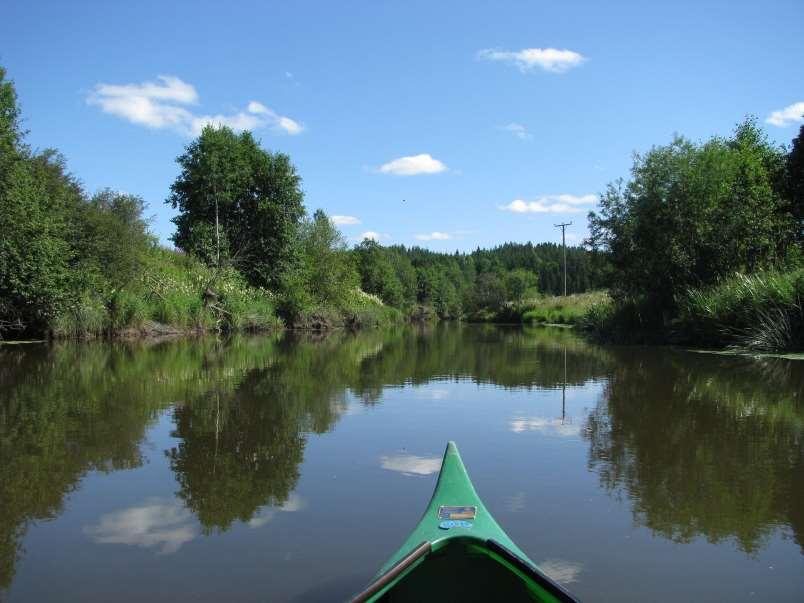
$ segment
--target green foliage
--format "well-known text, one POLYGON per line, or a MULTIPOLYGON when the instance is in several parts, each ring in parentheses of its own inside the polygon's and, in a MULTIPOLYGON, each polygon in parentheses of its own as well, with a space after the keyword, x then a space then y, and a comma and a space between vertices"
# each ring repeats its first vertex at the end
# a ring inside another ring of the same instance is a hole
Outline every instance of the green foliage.
POLYGON ((0 273, 0 333, 5 326, 31 333, 44 331, 49 322, 62 307, 71 300, 74 280, 77 275, 70 272, 76 255, 70 243, 72 217, 81 200, 81 191, 74 179, 66 173, 63 159, 50 150, 35 156, 29 155, 25 149, 20 149, 19 157, 10 162, 2 180, 0 192, 0 273))
POLYGON ((533 273, 521 268, 518 268, 508 273, 505 278, 505 284, 509 299, 515 302, 521 301, 527 291, 533 289, 536 285, 536 275, 533 273))
POLYGON ((680 315, 675 330, 680 340, 697 345, 727 347, 755 351, 794 351, 804 349, 804 268, 788 272, 760 272, 749 275, 736 274, 709 288, 690 290, 681 303, 680 315))
POLYGON ((609 299, 607 293, 598 291, 565 296, 551 296, 525 302, 521 306, 521 319, 523 323, 577 325, 591 308, 606 303, 609 299))
POLYGON ((498 310, 503 306, 507 299, 507 293, 504 281, 499 274, 492 272, 485 272, 478 275, 473 289, 471 295, 471 303, 473 307, 477 309, 486 308, 493 310, 498 310))
MULTIPOLYGON (((433 313, 442 318, 460 318, 466 316, 475 321, 498 320, 519 322, 519 313, 509 305, 540 291, 559 293, 563 288, 562 248, 554 244, 522 244, 508 243, 489 250, 477 250, 468 254, 457 253, 452 254, 440 253, 417 247, 409 248, 398 246, 383 247, 373 241, 365 241, 356 249, 362 289, 378 296, 386 303, 417 316, 433 313)), ((567 248, 568 286, 570 291, 587 291, 593 284, 602 284, 603 258, 593 265, 593 255, 582 248, 567 248)))
POLYGON ((382 247, 375 241, 366 238, 355 250, 358 260, 358 266, 363 291, 378 296, 385 304, 400 308, 404 308, 410 304, 410 292, 406 291, 400 278, 400 271, 404 270, 402 260, 392 261, 393 251, 382 247))
POLYGON ((227 127, 214 128, 208 125, 177 160, 181 168, 181 173, 171 187, 172 193, 168 201, 180 214, 174 219, 177 229, 173 239, 178 247, 197 256, 210 265, 219 265, 215 226, 217 213, 221 236, 220 263, 236 265, 253 286, 277 288, 281 284, 284 274, 294 266, 297 259, 295 243, 299 224, 304 212, 300 178, 287 155, 264 151, 249 132, 237 134, 227 127))
POLYGON ((787 197, 789 202, 788 209, 796 223, 796 240, 800 245, 804 239, 804 126, 801 126, 798 136, 794 139, 786 161, 786 177, 787 197))
POLYGON ((106 189, 97 193, 86 203, 79 204, 75 219, 76 225, 76 237, 74 243, 81 276, 85 282, 92 280, 100 291, 110 290, 115 291, 125 286, 139 275, 144 254, 156 243, 148 231, 148 225, 143 216, 146 203, 139 197, 106 189))
POLYGON ((802 156, 800 134, 789 154, 770 144, 752 117, 739 124, 729 139, 715 137, 699 145, 680 138, 635 158, 631 181, 612 184, 601 198, 601 212, 589 214, 591 248, 608 253, 610 260, 613 303, 590 309, 582 324, 599 337, 610 340, 683 342, 711 346, 729 346, 766 351, 801 349, 801 306, 796 267, 801 263, 802 212, 801 193, 802 156))
POLYGON ((662 319, 661 310, 644 297, 624 297, 616 300, 608 299, 592 305, 584 314, 577 323, 579 327, 596 340, 611 343, 657 343, 662 341, 664 336, 662 330, 656 325, 661 325, 662 319))
POLYGON ((728 139, 714 138, 703 144, 694 144, 678 136, 670 145, 654 148, 646 154, 635 158, 631 182, 611 184, 600 200, 601 213, 590 212, 591 246, 609 251, 614 271, 612 291, 615 298, 644 295, 663 308, 672 309, 678 296, 690 288, 714 283, 718 278, 737 270, 752 272, 782 260, 793 227, 780 192, 783 176, 784 156, 782 150, 772 146, 752 118, 737 126, 733 136, 728 139))
POLYGON ((315 303, 339 305, 359 284, 359 277, 352 257, 349 253, 345 239, 322 210, 317 210, 311 218, 303 221, 300 231, 300 244, 302 260, 301 271, 306 282, 306 289, 315 303))
POLYGON ((207 266, 192 256, 158 247, 153 247, 140 257, 141 269, 136 278, 128 283, 126 287, 112 292, 107 303, 96 295, 85 294, 77 301, 66 305, 55 317, 50 327, 56 337, 78 337, 82 338, 111 334, 133 335, 140 334, 167 334, 179 331, 209 330, 228 331, 257 331, 282 327, 276 315, 274 297, 266 291, 248 286, 243 276, 232 268, 219 271, 207 266))

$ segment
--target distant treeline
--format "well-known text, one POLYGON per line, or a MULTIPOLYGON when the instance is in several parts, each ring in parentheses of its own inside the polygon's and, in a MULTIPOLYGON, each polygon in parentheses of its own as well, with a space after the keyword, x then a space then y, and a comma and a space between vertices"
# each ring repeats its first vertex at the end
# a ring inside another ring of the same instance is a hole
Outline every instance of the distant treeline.
MULTIPOLYGON (((33 151, 26 143, 14 86, 0 70, 0 337, 160 334, 188 330, 258 330, 284 325, 317 328, 387 324, 404 320, 407 316, 455 318, 471 315, 494 319, 501 310, 526 297, 559 292, 563 286, 560 248, 553 244, 506 244, 491 250, 449 254, 399 246, 383 247, 367 239, 353 249, 322 210, 307 214, 300 177, 287 155, 264 150, 250 133, 207 127, 177 159, 180 170, 166 202, 176 210, 175 251, 161 247, 150 231, 143 198, 109 189, 90 195, 66 167, 66 161, 56 150, 33 151)), ((567 249, 569 291, 580 292, 601 285, 600 256, 575 248, 567 249)))
MULTIPOLYGON (((440 253, 418 247, 391 246, 383 247, 367 239, 355 249, 363 290, 378 296, 387 304, 400 308, 410 308, 417 305, 431 309, 441 317, 456 318, 487 309, 498 310, 510 302, 517 302, 542 295, 555 295, 563 292, 563 254, 561 246, 551 243, 506 243, 490 250, 478 249, 470 253, 440 253)), ((580 247, 567 247, 567 288, 570 293, 582 292, 603 286, 604 271, 601 267, 604 261, 580 247)))

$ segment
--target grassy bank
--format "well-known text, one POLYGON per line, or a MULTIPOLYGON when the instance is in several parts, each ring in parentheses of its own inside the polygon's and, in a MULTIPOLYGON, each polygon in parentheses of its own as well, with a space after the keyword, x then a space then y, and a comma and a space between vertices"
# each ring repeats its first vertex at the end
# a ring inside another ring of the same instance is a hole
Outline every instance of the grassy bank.
POLYGON ((482 308, 471 313, 465 317, 468 322, 482 322, 512 324, 551 325, 575 325, 582 319, 591 307, 605 302, 609 299, 606 291, 594 291, 585 293, 574 294, 566 296, 547 296, 525 300, 520 302, 510 302, 498 308, 482 308))
POLYGON ((51 324, 51 334, 58 338, 72 337, 157 335, 183 332, 230 331, 259 331, 283 326, 276 313, 272 294, 262 289, 249 287, 239 273, 232 269, 217 271, 186 254, 162 248, 155 248, 145 255, 139 275, 122 288, 108 292, 85 292, 79 300, 70 304, 55 317, 51 324))
POLYGON ((215 332, 258 332, 288 327, 306 329, 352 328, 383 326, 403 322, 404 318, 400 311, 385 305, 377 298, 357 289, 336 304, 313 306, 286 324, 276 310, 280 303, 275 294, 264 289, 249 286, 242 275, 234 269, 214 270, 188 254, 156 247, 146 255, 138 277, 124 287, 110 293, 86 293, 77 301, 70 304, 55 317, 50 326, 51 335, 56 338, 129 337, 215 332))
POLYGON ((551 324, 574 325, 578 323, 592 306, 603 303, 609 299, 608 294, 604 291, 595 291, 584 293, 574 294, 567 296, 549 296, 534 300, 529 300, 522 305, 521 314, 521 322, 531 324, 551 324))
POLYGON ((685 343, 766 352, 804 350, 804 267, 790 272, 761 272, 750 275, 736 274, 711 288, 690 291, 680 306, 680 315, 673 328, 679 339, 685 343))
POLYGON ((658 313, 649 301, 637 299, 620 300, 616 303, 610 300, 593 305, 583 317, 580 326, 596 338, 604 341, 624 343, 668 343, 754 352, 786 352, 804 350, 804 268, 785 271, 764 271, 748 275, 737 273, 710 287, 690 290, 679 300, 675 314, 658 313))
POLYGON ((378 297, 364 292, 358 288, 346 294, 336 303, 315 305, 301 311, 290 323, 293 328, 320 330, 326 330, 336 328, 366 328, 388 326, 405 322, 406 318, 402 311, 384 304, 378 297))

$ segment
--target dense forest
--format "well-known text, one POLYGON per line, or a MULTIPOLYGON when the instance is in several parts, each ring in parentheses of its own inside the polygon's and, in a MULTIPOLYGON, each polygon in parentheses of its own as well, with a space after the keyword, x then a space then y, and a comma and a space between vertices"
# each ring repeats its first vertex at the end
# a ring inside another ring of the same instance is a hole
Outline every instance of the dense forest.
MULTIPOLYGON (((486 309, 503 309, 507 302, 518 302, 544 295, 556 295, 563 291, 563 263, 561 246, 551 243, 527 244, 507 243, 489 250, 478 249, 470 253, 440 253, 417 247, 392 246, 383 247, 367 239, 356 248, 362 290, 379 296, 385 303, 402 308, 419 306, 430 307, 440 316, 456 318, 486 309)), ((603 285, 602 272, 596 269, 590 253, 580 247, 569 247, 567 251, 567 286, 570 293, 583 292, 603 285)))
MULTIPOLYGON (((265 151, 251 133, 208 127, 176 158, 180 170, 166 201, 176 212, 173 250, 160 245, 149 229, 144 199, 108 188, 91 195, 68 169, 66 159, 55 150, 33 151, 26 143, 14 86, 0 67, 0 276, 0 337, 162 334, 192 330, 257 330, 282 326, 313 327, 378 325, 418 317, 493 319, 524 298, 560 292, 563 280, 561 248, 553 244, 506 244, 494 249, 451 254, 398 246, 383 247, 367 239, 352 249, 324 211, 306 212, 300 177, 287 155, 265 151)), ((568 290, 580 292, 603 285, 597 257, 578 246, 567 249, 568 290)))

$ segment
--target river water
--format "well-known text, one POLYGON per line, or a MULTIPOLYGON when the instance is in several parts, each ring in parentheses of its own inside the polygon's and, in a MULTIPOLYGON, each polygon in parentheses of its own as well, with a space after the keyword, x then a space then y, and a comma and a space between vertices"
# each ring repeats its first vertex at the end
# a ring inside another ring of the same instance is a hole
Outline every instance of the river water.
POLYGON ((315 336, 286 333, 273 336, 157 342, 0 346, 0 601, 339 601, 360 589, 414 527, 432 492, 446 441, 455 439, 480 497, 507 532, 536 563, 585 601, 803 601, 804 585, 804 362, 778 359, 761 360, 647 347, 601 347, 584 342, 569 331, 449 325, 315 336))

